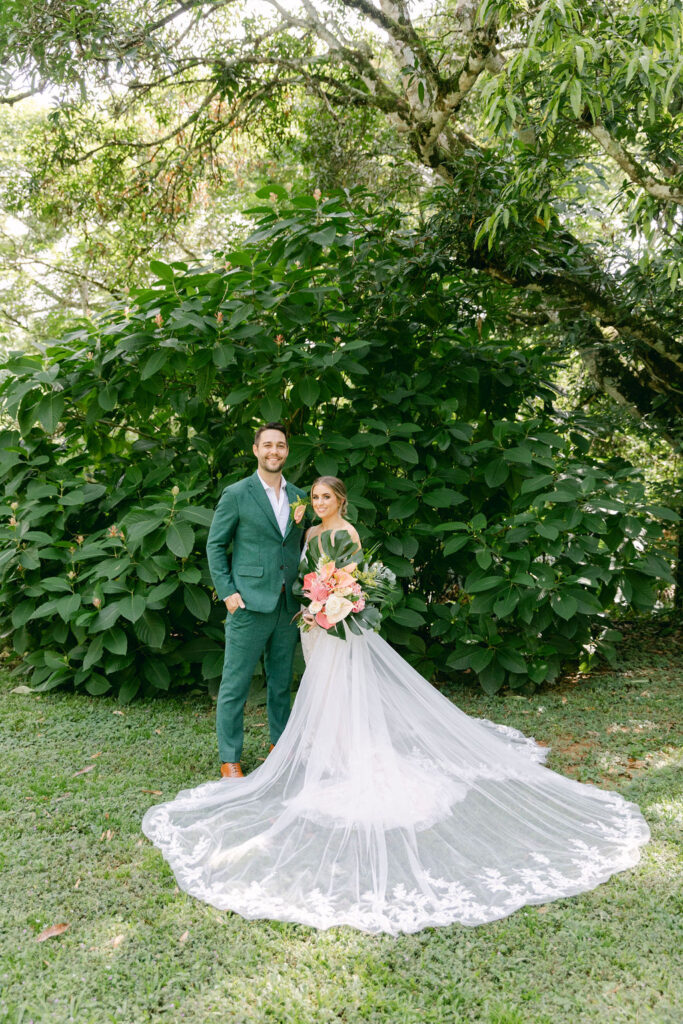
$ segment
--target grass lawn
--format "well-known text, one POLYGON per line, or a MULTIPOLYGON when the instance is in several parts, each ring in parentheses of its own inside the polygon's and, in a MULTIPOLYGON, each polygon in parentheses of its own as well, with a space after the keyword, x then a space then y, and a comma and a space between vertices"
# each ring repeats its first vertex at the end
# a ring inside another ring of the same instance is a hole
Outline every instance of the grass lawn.
MULTIPOLYGON (((533 697, 492 699, 461 689, 447 691, 467 713, 513 724, 553 747, 550 768, 619 792, 640 805, 654 834, 638 866, 586 895, 519 911, 507 919, 472 929, 457 925, 397 938, 368 936, 345 927, 321 932, 299 925, 247 921, 201 904, 179 891, 161 855, 140 835, 139 821, 148 806, 217 774, 213 703, 204 695, 140 702, 121 709, 113 700, 62 693, 35 695, 11 692, 17 681, 0 678, 3 727, 0 862, 3 926, 0 941, 0 1020, 18 1024, 132 1024, 169 1021, 190 1024, 320 1024, 324 1022, 408 1024, 603 1024, 680 1022, 683 1004, 680 851, 683 779, 679 741, 683 704, 681 636, 649 627, 633 634, 622 648, 619 670, 572 678, 533 697), (61 935, 37 942, 37 935, 58 922, 69 926, 61 935)), ((245 769, 254 768, 268 748, 263 707, 249 704, 245 769)))

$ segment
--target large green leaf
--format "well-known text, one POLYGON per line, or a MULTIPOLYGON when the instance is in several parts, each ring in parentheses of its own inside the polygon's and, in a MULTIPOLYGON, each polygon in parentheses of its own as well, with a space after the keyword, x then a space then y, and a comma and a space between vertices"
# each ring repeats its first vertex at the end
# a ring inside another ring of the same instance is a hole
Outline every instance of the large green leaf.
POLYGON ((165 365, 168 359, 169 353, 169 349, 159 349, 150 356, 141 371, 140 376, 141 380, 146 380, 152 377, 160 371, 165 365))
POLYGON ((117 625, 107 630, 102 634, 102 639, 104 647, 113 654, 122 655, 126 654, 128 645, 126 634, 122 628, 117 625))
POLYGON ((148 681, 157 689, 164 691, 169 690, 171 679, 170 671, 162 660, 156 658, 154 659, 146 659, 143 666, 143 672, 148 681))
POLYGON ((83 662, 83 670, 89 670, 94 665, 98 663, 101 657, 103 650, 103 637, 101 633, 92 640, 87 649, 83 662))
POLYGON ((485 479, 488 486, 492 488, 500 486, 509 477, 509 467, 503 458, 498 458, 489 463, 486 467, 485 474, 485 479))
POLYGON ((185 584, 183 588, 183 596, 185 604, 189 611, 198 619, 204 621, 208 619, 211 611, 211 601, 207 592, 200 587, 192 585, 185 584))
POLYGON ((301 400, 305 405, 310 407, 314 406, 318 399, 320 392, 320 386, 317 380, 310 376, 306 376, 297 382, 297 391, 301 400))
POLYGON ((322 246, 329 246, 335 241, 337 230, 335 224, 329 224, 320 230, 310 234, 310 240, 322 246))
POLYGON ((426 504, 436 508, 449 508, 466 501, 466 496, 459 492, 449 488, 439 488, 428 492, 424 496, 424 500, 426 504))
POLYGON ((402 462, 411 465, 416 465, 419 461, 419 454, 415 446, 403 441, 394 440, 390 442, 390 449, 402 462))
POLYGON ((94 633, 104 630, 110 629, 117 621, 121 614, 121 609, 117 601, 113 601, 101 608, 89 630, 94 633))
POLYGON ((196 505, 178 509, 175 520, 192 522, 205 527, 210 527, 213 519, 214 513, 213 509, 196 505))
POLYGON ((419 506, 419 499, 409 496, 404 496, 391 503, 388 510, 388 515, 390 519, 395 520, 405 519, 413 515, 417 510, 419 506))
POLYGON ((98 390, 97 400, 102 410, 109 412, 114 410, 118 401, 118 389, 113 385, 107 385, 98 390))
POLYGON ((146 604, 145 598, 139 594, 128 594, 119 601, 122 616, 134 623, 141 617, 145 610, 146 604))
POLYGON ((35 414, 37 418, 48 434, 53 434, 58 426, 64 410, 65 400, 63 394, 57 393, 52 393, 42 398, 36 407, 35 414))
POLYGON ((571 619, 578 612, 578 605, 576 600, 571 595, 558 591, 550 595, 550 603, 553 610, 565 620, 571 619))
POLYGON ((502 587, 507 582, 503 577, 495 576, 484 576, 472 574, 465 579, 464 589, 467 593, 474 594, 502 587))
POLYGON ((134 626, 135 632, 141 642, 152 648, 158 649, 163 647, 166 636, 166 627, 163 618, 156 611, 146 610, 143 614, 141 618, 136 621, 134 626))
POLYGON ((185 521, 176 519, 167 528, 165 537, 167 546, 178 558, 187 558, 192 552, 194 545, 195 536, 192 527, 185 521))
POLYGON ((425 624, 425 618, 418 612, 406 607, 399 607, 392 610, 390 614, 391 619, 392 619, 400 624, 412 628, 416 628, 425 624))
POLYGON ((61 618, 66 622, 70 619, 81 606, 81 598, 80 594, 74 593, 61 598, 57 602, 56 609, 61 618))

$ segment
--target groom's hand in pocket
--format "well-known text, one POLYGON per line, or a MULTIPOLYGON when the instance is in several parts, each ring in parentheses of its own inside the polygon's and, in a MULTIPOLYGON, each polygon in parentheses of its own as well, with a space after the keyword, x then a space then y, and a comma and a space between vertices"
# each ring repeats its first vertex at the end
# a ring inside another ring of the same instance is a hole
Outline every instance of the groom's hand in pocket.
POLYGON ((230 615, 234 614, 239 607, 243 609, 246 607, 240 594, 237 592, 224 599, 228 611, 230 615))

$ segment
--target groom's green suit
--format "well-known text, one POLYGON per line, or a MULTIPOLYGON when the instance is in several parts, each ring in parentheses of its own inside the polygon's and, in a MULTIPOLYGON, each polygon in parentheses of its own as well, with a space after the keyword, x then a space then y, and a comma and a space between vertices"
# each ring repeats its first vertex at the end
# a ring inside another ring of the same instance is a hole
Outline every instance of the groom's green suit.
MULTIPOLYGON (((267 686, 267 707, 271 741, 277 743, 290 713, 292 665, 299 630, 291 620, 300 607, 291 590, 298 573, 303 531, 291 519, 283 537, 272 507, 258 474, 226 487, 219 500, 207 540, 207 551, 210 573, 220 600, 239 592, 246 607, 227 615, 225 658, 217 705, 217 725, 219 756, 222 762, 240 762, 243 742, 243 712, 252 676, 259 658, 263 653, 267 686), (232 542, 232 561, 228 560, 227 546, 232 542)), ((305 493, 287 481, 286 489, 290 503, 305 493)))

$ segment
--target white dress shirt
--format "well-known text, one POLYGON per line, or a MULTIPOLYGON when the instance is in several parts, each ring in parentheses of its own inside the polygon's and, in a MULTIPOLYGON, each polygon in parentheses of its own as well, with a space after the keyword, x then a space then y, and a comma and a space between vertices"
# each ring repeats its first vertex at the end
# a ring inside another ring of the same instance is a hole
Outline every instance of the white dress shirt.
POLYGON ((290 516, 290 509, 288 497, 286 489, 286 482, 283 476, 281 480, 279 500, 277 496, 274 488, 265 482, 259 473, 258 475, 270 502, 281 532, 284 538, 288 525, 290 516))

